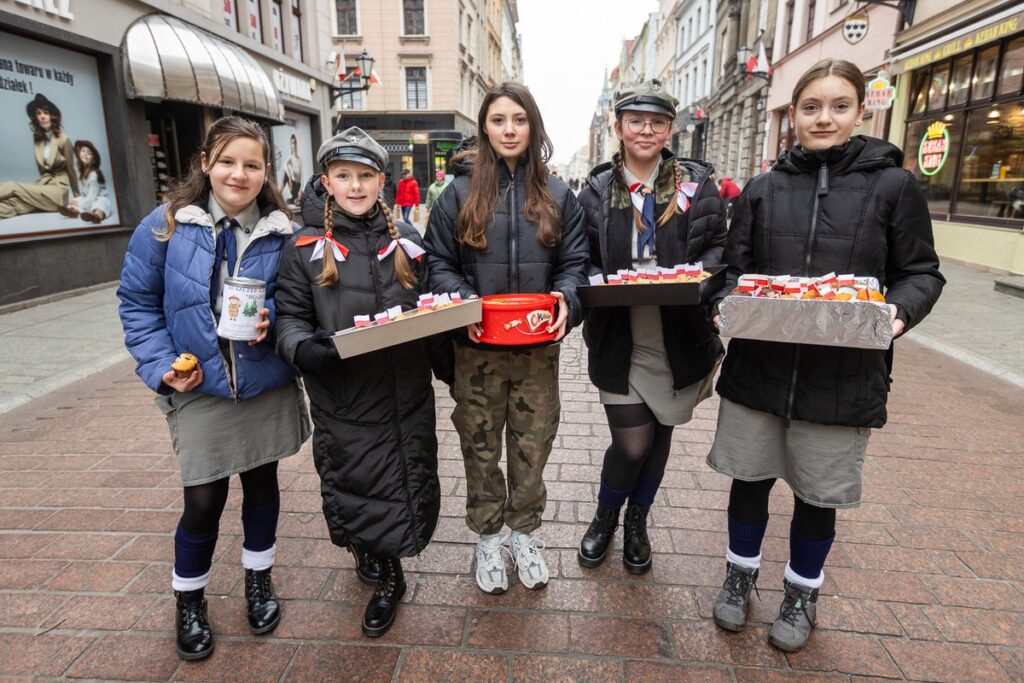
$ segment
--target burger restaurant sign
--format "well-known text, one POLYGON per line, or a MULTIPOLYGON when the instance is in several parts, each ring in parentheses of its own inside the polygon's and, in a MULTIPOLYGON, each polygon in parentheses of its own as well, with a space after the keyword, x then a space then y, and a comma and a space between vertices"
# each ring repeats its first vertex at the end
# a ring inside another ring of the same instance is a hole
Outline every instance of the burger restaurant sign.
POLYGON ((932 176, 939 172, 943 166, 948 156, 950 140, 946 124, 940 120, 929 125, 919 147, 918 154, 918 162, 921 173, 926 176, 932 176))

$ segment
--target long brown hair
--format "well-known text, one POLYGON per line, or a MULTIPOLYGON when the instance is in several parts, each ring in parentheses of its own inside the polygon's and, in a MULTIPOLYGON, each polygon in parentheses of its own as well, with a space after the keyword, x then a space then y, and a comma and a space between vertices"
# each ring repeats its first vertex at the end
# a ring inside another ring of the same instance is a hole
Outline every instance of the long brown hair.
MULTIPOLYGON (((204 154, 209 167, 215 164, 228 144, 239 138, 251 138, 260 143, 263 150, 263 160, 266 166, 270 165, 271 148, 266 135, 260 126, 252 122, 236 116, 226 116, 215 121, 207 132, 204 142, 191 160, 189 172, 185 179, 174 186, 166 195, 168 200, 165 216, 165 230, 156 234, 161 241, 169 240, 175 230, 175 221, 174 216, 179 209, 196 202, 211 192, 210 178, 202 169, 202 158, 204 154)), ((265 182, 256 199, 261 207, 269 205, 287 214, 287 206, 274 183, 265 182)))
POLYGON ((848 61, 829 58, 818 62, 805 72, 798 80, 792 92, 791 105, 795 109, 800 96, 805 88, 812 82, 818 79, 833 75, 848 81, 853 87, 857 94, 858 106, 864 103, 866 87, 865 78, 859 67, 848 61))
MULTIPOLYGON (((393 254, 396 277, 405 289, 412 289, 416 287, 417 281, 407 256, 400 245, 396 245, 393 254)), ((339 274, 331 244, 325 244, 323 252, 323 269, 316 281, 317 285, 325 286, 337 284, 339 280, 339 274)), ((382 196, 378 195, 376 206, 386 219, 389 236, 393 239, 399 239, 401 235, 393 215, 382 196)), ((334 222, 334 200, 333 195, 328 194, 325 199, 324 220, 325 237, 333 238, 334 222)))
POLYGON ((85 180, 90 173, 95 172, 100 183, 105 183, 105 177, 100 169, 101 161, 101 156, 93 143, 88 140, 79 140, 74 143, 74 153, 77 167, 80 179, 85 180), (92 163, 87 166, 83 164, 79 156, 79 152, 81 148, 89 149, 93 157, 92 163))
POLYGON ((473 159, 473 166, 469 196, 460 210, 456 224, 456 237, 459 242, 480 251, 487 251, 486 231, 493 219, 497 202, 499 163, 504 163, 490 144, 486 128, 488 112, 493 102, 502 97, 507 97, 525 110, 529 127, 529 141, 525 157, 525 179, 526 195, 523 214, 527 221, 537 225, 537 239, 544 246, 550 248, 556 245, 561 235, 559 210, 547 187, 548 170, 546 163, 550 158, 553 149, 551 141, 545 132, 542 117, 533 97, 524 84, 505 82, 487 90, 478 114, 477 145, 455 156, 451 162, 473 159))

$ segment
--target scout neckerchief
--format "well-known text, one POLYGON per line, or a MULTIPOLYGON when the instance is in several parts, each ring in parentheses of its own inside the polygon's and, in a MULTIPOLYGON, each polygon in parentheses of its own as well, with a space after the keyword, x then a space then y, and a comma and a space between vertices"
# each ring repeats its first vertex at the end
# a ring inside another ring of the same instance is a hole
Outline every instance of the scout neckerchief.
POLYGON ((234 229, 240 225, 236 219, 224 217, 221 221, 221 228, 215 239, 214 254, 213 276, 211 280, 210 293, 211 304, 216 303, 218 294, 217 287, 221 271, 221 264, 227 262, 228 277, 233 277, 237 259, 237 244, 234 229))
POLYGON ((323 258, 325 244, 330 243, 336 262, 341 262, 345 261, 349 251, 348 249, 336 241, 331 232, 328 232, 321 236, 309 235, 298 238, 295 243, 296 248, 315 244, 313 252, 310 258, 310 262, 323 258))
POLYGON ((391 240, 387 246, 379 250, 378 255, 378 260, 381 261, 394 251, 399 245, 408 257, 418 261, 425 254, 425 250, 407 238, 398 238, 391 240))
MULTIPOLYGON (((655 220, 654 211, 656 200, 666 204, 670 200, 671 187, 670 182, 662 181, 661 178, 672 178, 674 174, 669 175, 674 170, 675 158, 662 161, 653 189, 639 182, 634 182, 628 186, 628 195, 633 208, 640 214, 643 231, 637 230, 637 259, 651 258, 654 253, 654 238, 655 220), (644 255, 645 247, 649 252, 644 255)), ((676 202, 680 213, 686 213, 690 207, 697 188, 697 182, 680 182, 675 187, 676 202)), ((622 206, 615 197, 613 188, 613 207, 622 206)))

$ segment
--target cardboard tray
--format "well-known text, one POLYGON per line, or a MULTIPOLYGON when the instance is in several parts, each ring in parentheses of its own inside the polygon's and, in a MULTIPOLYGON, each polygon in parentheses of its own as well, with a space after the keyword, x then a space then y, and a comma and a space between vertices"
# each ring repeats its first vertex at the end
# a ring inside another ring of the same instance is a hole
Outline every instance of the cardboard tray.
POLYGON ((479 322, 482 317, 482 300, 475 299, 448 307, 379 325, 359 328, 353 327, 336 333, 332 338, 340 358, 348 358, 404 343, 479 322))
POLYGON ((724 286, 726 266, 713 266, 707 269, 711 276, 701 282, 613 285, 588 285, 576 287, 584 307, 602 307, 648 305, 667 305, 690 306, 701 305, 724 286))
POLYGON ((889 308, 884 304, 862 301, 837 301, 784 299, 738 296, 726 296, 719 305, 720 318, 719 325, 721 336, 770 341, 870 349, 887 349, 892 341, 892 334, 889 308))

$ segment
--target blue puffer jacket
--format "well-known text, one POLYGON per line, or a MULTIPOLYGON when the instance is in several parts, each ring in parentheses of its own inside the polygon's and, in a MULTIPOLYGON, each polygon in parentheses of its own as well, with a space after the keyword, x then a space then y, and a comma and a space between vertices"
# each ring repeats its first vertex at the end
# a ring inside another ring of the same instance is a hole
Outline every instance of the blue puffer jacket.
POLYGON ((204 381, 193 391, 242 401, 296 380, 296 372, 274 352, 275 293, 277 286, 277 273, 283 244, 293 234, 294 226, 283 212, 272 210, 264 211, 242 256, 237 276, 259 279, 267 283, 266 307, 270 312, 270 333, 264 342, 251 346, 243 342, 231 342, 232 364, 221 353, 210 298, 210 282, 214 259, 213 220, 204 209, 194 205, 182 208, 175 214, 176 226, 170 241, 159 241, 155 235, 164 230, 166 206, 160 206, 142 221, 130 240, 117 293, 121 303, 119 310, 128 350, 137 361, 136 371, 148 387, 161 394, 169 394, 172 390, 161 381, 178 354, 189 352, 198 358, 204 374, 204 381))

